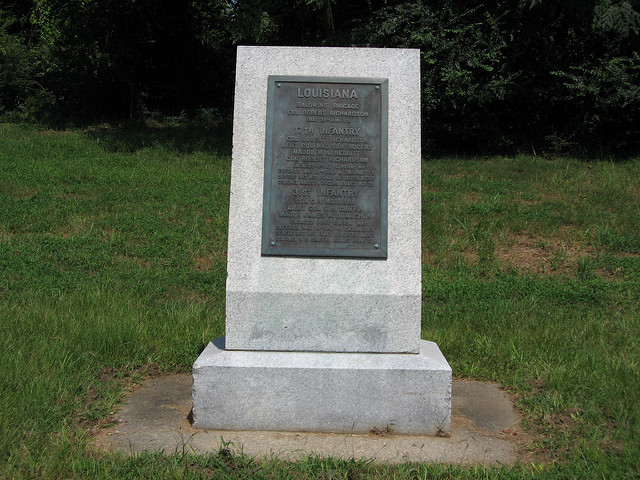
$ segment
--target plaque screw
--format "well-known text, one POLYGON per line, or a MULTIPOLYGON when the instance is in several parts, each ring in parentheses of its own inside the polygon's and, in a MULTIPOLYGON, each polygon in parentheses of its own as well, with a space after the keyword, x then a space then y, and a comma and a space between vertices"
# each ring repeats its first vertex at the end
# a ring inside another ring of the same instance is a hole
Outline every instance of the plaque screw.
POLYGON ((281 83, 277 83, 276 85, 277 87, 281 87, 281 83))
POLYGON ((374 248, 378 249, 379 248, 379 244, 375 244, 374 247, 374 248))
POLYGON ((269 244, 271 244, 271 246, 275 246, 275 241, 273 241, 269 244))
POLYGON ((380 86, 376 85, 375 88, 377 90, 381 89, 380 88, 380 86))

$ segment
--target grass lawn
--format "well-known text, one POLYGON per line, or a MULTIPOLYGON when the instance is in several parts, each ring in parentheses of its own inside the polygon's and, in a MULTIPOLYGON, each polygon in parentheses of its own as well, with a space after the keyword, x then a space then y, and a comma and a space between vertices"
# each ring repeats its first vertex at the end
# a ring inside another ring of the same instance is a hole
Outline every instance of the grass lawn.
POLYGON ((5 478, 514 478, 638 478, 640 470, 640 159, 618 163, 533 157, 456 159, 426 159, 423 163, 423 337, 437 342, 453 368, 454 377, 495 380, 513 392, 534 442, 525 446, 540 462, 490 468, 416 464, 378 465, 364 459, 351 461, 311 458, 295 463, 219 453, 201 456, 181 452, 168 456, 149 454, 129 457, 94 452, 89 444, 91 430, 103 426, 127 383, 141 379, 151 371, 188 371, 209 339, 223 334, 230 154, 228 128, 174 125, 124 129, 104 127, 70 131, 45 131, 29 125, 0 124, 0 477, 5 478))

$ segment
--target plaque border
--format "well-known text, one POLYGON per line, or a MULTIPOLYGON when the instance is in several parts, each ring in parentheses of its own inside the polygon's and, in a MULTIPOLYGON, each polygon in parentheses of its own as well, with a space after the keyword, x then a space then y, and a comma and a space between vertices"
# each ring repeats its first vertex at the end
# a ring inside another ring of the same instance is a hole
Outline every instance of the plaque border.
POLYGON ((282 256, 336 258, 354 258, 387 260, 388 234, 388 131, 388 79, 376 77, 335 77, 313 76, 268 75, 266 119, 263 197, 262 240, 261 256, 282 256), (303 247, 280 247, 271 245, 268 238, 271 195, 273 144, 274 105, 276 86, 277 82, 333 83, 338 84, 360 84, 379 85, 381 90, 380 177, 380 243, 378 249, 349 249, 333 247, 313 247, 307 245, 303 247))

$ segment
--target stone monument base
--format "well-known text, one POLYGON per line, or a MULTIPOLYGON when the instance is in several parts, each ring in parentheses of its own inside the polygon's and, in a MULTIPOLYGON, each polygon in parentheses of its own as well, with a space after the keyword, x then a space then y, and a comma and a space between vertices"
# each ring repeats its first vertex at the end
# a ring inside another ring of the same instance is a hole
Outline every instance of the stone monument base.
POLYGON ((420 352, 416 354, 346 353, 236 351, 224 350, 224 337, 211 341, 193 365, 193 419, 195 428, 226 430, 260 430, 350 433, 368 433, 373 429, 399 434, 420 435, 434 435, 448 432, 450 427, 452 370, 435 342, 420 341, 420 352))

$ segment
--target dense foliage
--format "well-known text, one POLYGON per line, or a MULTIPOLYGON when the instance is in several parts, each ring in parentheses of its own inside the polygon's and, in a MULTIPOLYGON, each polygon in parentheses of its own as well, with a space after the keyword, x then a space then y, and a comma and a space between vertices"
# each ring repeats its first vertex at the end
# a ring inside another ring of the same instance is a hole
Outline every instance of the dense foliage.
POLYGON ((640 0, 409 0, 4 0, 0 5, 0 112, 43 120, 62 119, 108 120, 166 115, 200 116, 225 115, 231 113, 236 44, 404 47, 420 48, 422 56, 422 118, 425 153, 437 151, 493 152, 534 151, 636 155, 640 149, 640 0))

